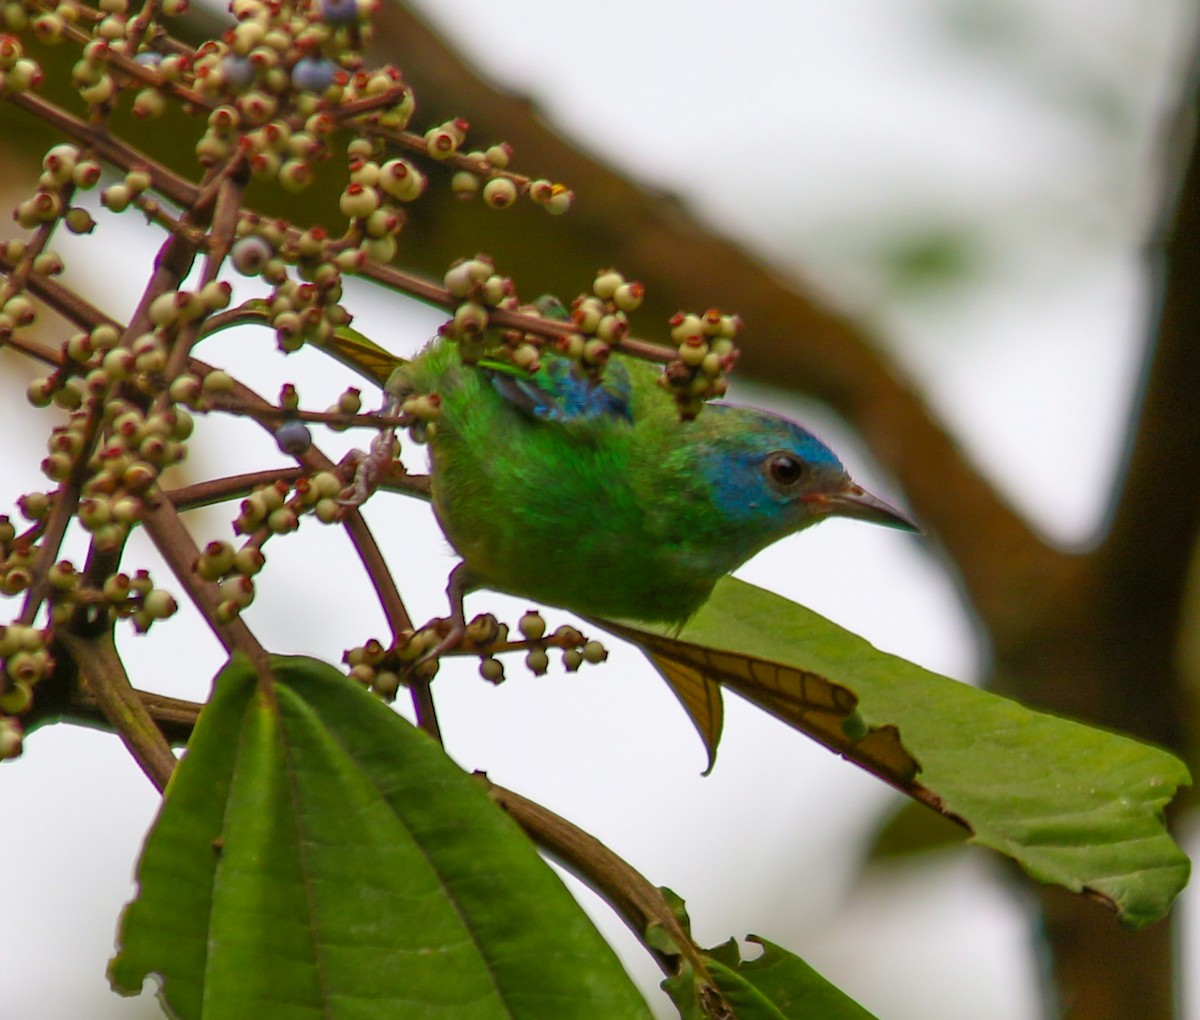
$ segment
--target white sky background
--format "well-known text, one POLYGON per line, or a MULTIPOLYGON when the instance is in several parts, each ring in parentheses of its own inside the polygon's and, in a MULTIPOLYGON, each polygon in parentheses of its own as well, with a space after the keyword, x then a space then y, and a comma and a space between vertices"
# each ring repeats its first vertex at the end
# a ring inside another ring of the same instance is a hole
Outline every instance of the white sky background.
MULTIPOLYGON (((649 183, 679 193, 716 227, 820 284, 874 326, 980 462, 1042 530, 1064 542, 1084 541, 1101 518, 1133 389, 1147 299, 1137 253, 1157 197, 1144 187, 1155 166, 1157 119, 1189 31, 1175 0, 1029 0, 998 6, 961 0, 745 0, 729 3, 428 0, 420 6, 496 79, 530 95, 570 136, 649 183), (912 286, 890 266, 898 238, 945 234, 966 244, 965 273, 935 286, 912 286)), ((970 850, 858 880, 862 840, 900 799, 863 774, 732 699, 717 770, 705 780, 699 743, 663 685, 631 654, 616 648, 608 668, 533 680, 514 663, 502 688, 486 688, 469 667, 445 669, 435 688, 452 755, 562 812, 687 899, 697 938, 706 945, 753 931, 797 951, 885 1020, 1025 1020, 1036 1013, 1025 913, 984 852, 970 850)), ((154 1008, 108 995, 103 974, 133 860, 157 798, 113 737, 57 726, 32 736, 23 759, 0 769, 6 833, 0 849, 6 892, 0 946, 7 1015, 37 1020, 74 1016, 119 1020, 158 1015, 154 1008)), ((981 656, 952 588, 918 538, 834 521, 770 549, 740 572, 929 667, 970 680, 981 656)), ((345 562, 347 547, 333 530, 303 526, 304 555, 275 555, 248 617, 270 647, 338 659, 342 647, 383 629, 345 562)), ((453 560, 426 507, 380 495, 367 508, 418 619, 443 612, 443 580, 453 560)), ((101 211, 97 234, 60 247, 115 315, 130 309, 157 238, 101 211), (122 279, 83 260, 120 243, 122 279)), ((134 675, 155 690, 202 698, 220 657, 191 620, 160 625, 162 641, 124 641, 134 675), (186 677, 165 672, 182 641, 189 645, 186 677)), ((269 397, 283 379, 296 380, 306 406, 325 407, 347 383, 306 354, 281 365, 266 334, 214 340, 202 356, 241 368, 248 346, 265 351, 250 378, 269 397)), ((241 424, 201 422, 213 445, 191 465, 203 475, 284 463, 268 438, 241 424)), ((346 300, 365 334, 403 350, 419 345, 439 319, 363 292, 346 300)), ((890 494, 864 452, 820 412, 738 382, 733 398, 775 406, 818 425, 869 488, 890 494)), ((606 922, 647 989, 659 978, 618 923, 606 922)), ((33 435, 5 471, 35 476, 42 436, 33 435)), ((519 615, 526 603, 476 594, 467 607, 519 615)), ((13 398, 0 400, 0 429, 13 447, 13 398)), ((222 514, 209 511, 204 538, 228 535, 222 514)), ((154 563, 145 543, 134 543, 131 561, 154 563)), ((337 453, 356 437, 341 436, 324 445, 337 453)))

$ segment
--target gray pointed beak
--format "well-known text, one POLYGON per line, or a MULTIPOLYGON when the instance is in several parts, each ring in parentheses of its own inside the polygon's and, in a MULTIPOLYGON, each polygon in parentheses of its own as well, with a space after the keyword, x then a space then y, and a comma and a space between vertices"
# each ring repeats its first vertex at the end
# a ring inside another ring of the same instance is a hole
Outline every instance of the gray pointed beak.
POLYGON ((920 533, 920 528, 907 516, 899 510, 871 494, 848 479, 843 489, 833 493, 828 493, 815 497, 830 516, 845 517, 916 533, 920 533))

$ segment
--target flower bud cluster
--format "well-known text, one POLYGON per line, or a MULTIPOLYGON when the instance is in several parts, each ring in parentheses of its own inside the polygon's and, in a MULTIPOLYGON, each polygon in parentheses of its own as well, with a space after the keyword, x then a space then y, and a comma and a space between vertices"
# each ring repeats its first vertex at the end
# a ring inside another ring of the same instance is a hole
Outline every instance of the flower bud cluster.
MULTIPOLYGON (((490 208, 503 209, 512 206, 522 192, 554 216, 567 212, 574 200, 574 194, 564 185, 543 179, 528 179, 505 172, 512 154, 512 148, 506 143, 500 143, 483 150, 466 152, 462 167, 451 176, 451 189, 459 199, 469 200, 479 193, 490 208)), ((425 140, 430 156, 444 160, 457 153, 465 138, 468 126, 465 120, 459 119, 435 127, 426 132, 425 140)))
POLYGON ((571 304, 570 319, 576 331, 557 340, 557 349, 587 374, 597 378, 602 374, 615 346, 627 336, 630 327, 628 314, 640 307, 644 296, 643 284, 635 281, 628 281, 615 269, 601 269, 593 280, 592 294, 578 296, 571 304))
MULTIPOLYGON (((45 154, 36 192, 29 198, 19 203, 13 211, 13 218, 21 229, 51 228, 61 220, 72 233, 81 234, 90 233, 95 224, 86 209, 68 205, 74 189, 92 187, 100 178, 100 166, 95 161, 82 159, 76 146, 62 144, 54 146, 45 154)), ((0 341, 7 339, 15 328, 31 324, 33 320, 32 305, 24 296, 15 295, 0 307, 0 341)), ((47 277, 60 275, 64 267, 61 258, 55 253, 42 250, 33 255, 30 267, 34 273, 47 277)), ((15 264, 27 255, 28 245, 24 240, 9 240, 0 243, 5 261, 15 264)))
MULTIPOLYGON (((159 65, 164 88, 184 85, 207 101, 208 125, 195 150, 202 164, 211 166, 238 152, 245 154, 255 178, 278 181, 286 190, 299 191, 311 184, 314 164, 330 156, 329 138, 338 125, 338 109, 369 97, 381 99, 368 112, 373 125, 402 129, 413 111, 413 96, 394 68, 363 72, 362 48, 369 42, 371 3, 358 4, 351 0, 325 0, 309 4, 284 4, 261 0, 234 0, 230 7, 237 23, 219 39, 206 42, 178 67, 167 67, 168 55, 159 65)), ((135 99, 135 114, 148 96, 149 88, 135 99)), ((160 103, 145 102, 146 115, 154 115, 160 103)))
POLYGON ((339 199, 339 208, 350 222, 346 239, 356 247, 342 247, 338 260, 346 271, 354 272, 360 268, 364 258, 386 263, 395 256, 398 237, 408 217, 399 203, 413 202, 425 191, 426 177, 408 160, 398 157, 379 163, 360 138, 350 145, 349 180, 339 199))
MULTIPOLYGON (((550 669, 549 649, 559 649, 562 654, 562 664, 567 672, 577 671, 583 663, 600 663, 608 657, 600 642, 586 639, 576 628, 564 624, 548 635, 545 621, 537 611, 529 610, 518 622, 519 637, 510 637, 510 627, 491 614, 481 614, 468 623, 453 653, 480 657, 480 675, 494 685, 506 679, 504 667, 498 655, 508 653, 524 653, 525 666, 536 676, 544 675, 550 669)), ((394 700, 399 686, 415 679, 430 679, 437 673, 437 660, 429 658, 450 631, 450 621, 436 618, 420 629, 398 633, 390 648, 371 638, 361 646, 349 649, 343 655, 350 677, 388 701, 394 700)))
MULTIPOLYGON (((0 93, 18 94, 40 88, 44 78, 43 70, 37 61, 25 55, 23 47, 19 39, 12 35, 0 35, 0 93)), ((4 7, 4 27, 14 31, 24 29, 28 23, 14 25, 12 21, 23 19, 25 14, 16 4, 19 14, 15 19, 10 12, 14 5, 10 3, 4 7)))
POLYGON ((536 372, 540 353, 537 339, 509 329, 498 334, 488 332, 491 308, 514 311, 521 307, 512 278, 497 274, 491 256, 481 254, 469 259, 458 259, 445 274, 442 281, 453 297, 461 300, 453 319, 441 327, 441 334, 456 340, 463 363, 474 364, 486 356, 499 357, 526 371, 536 372))
MULTIPOLYGON (((94 225, 91 215, 82 207, 71 207, 68 203, 75 188, 92 188, 100 180, 101 168, 94 160, 84 159, 77 147, 66 143, 53 146, 45 154, 35 193, 18 204, 13 212, 13 218, 21 229, 31 230, 63 221, 71 232, 79 234, 89 233, 94 225)), ((38 255, 33 266, 34 271, 47 276, 59 275, 63 267, 58 256, 44 252, 38 255)), ((6 258, 13 259, 21 254, 11 250, 14 242, 7 242, 6 258)))
POLYGON ((237 226, 238 237, 231 249, 231 260, 238 271, 246 275, 259 275, 275 286, 266 301, 266 311, 280 350, 290 354, 310 341, 321 343, 329 340, 336 329, 349 323, 352 316, 339 303, 342 296, 342 272, 357 269, 359 251, 346 249, 337 250, 322 228, 315 227, 303 232, 288 229, 285 223, 244 215, 237 226), (300 279, 288 275, 288 266, 294 266, 300 279))
POLYGON ((145 511, 163 471, 183 461, 194 421, 185 408, 153 399, 164 391, 169 346, 179 328, 229 304, 229 286, 214 282, 196 292, 168 291, 147 308, 151 329, 135 337, 123 337, 115 325, 104 323, 69 336, 61 345, 58 367, 48 376, 33 379, 27 386, 27 397, 35 407, 57 406, 68 414, 50 430, 40 470, 54 487, 49 493, 29 492, 17 504, 35 526, 25 539, 16 539, 7 520, 0 529, 3 589, 7 595, 35 588, 49 603, 51 625, 58 625, 79 611, 130 620, 139 633, 177 610, 173 596, 155 587, 143 570, 130 577, 117 573, 100 580, 83 578, 67 559, 51 565, 42 577, 33 576, 35 558, 42 560, 37 541, 62 493, 70 492, 68 506, 77 525, 89 535, 93 553, 117 554, 145 511))
POLYGON ((281 480, 255 490, 242 502, 239 514, 233 522, 234 531, 239 534, 284 534, 298 529, 300 514, 312 512, 325 524, 341 519, 341 507, 337 500, 345 483, 332 471, 321 471, 312 476, 298 478, 293 485, 281 480))
POLYGON ((734 340, 742 327, 741 318, 710 309, 702 315, 682 312, 676 313, 669 321, 671 340, 678 345, 678 357, 667 365, 659 381, 674 394, 682 416, 685 420, 693 418, 698 414, 705 400, 725 395, 727 385, 726 375, 734 367, 739 353, 734 340))
POLYGON ((283 480, 256 489, 241 503, 239 513, 233 522, 233 532, 250 537, 237 551, 228 542, 212 542, 205 547, 192 568, 203 580, 220 583, 220 601, 216 611, 219 622, 229 622, 253 601, 255 590, 253 578, 266 564, 261 547, 268 537, 298 530, 301 515, 310 513, 323 523, 334 523, 341 519, 343 510, 339 498, 345 483, 332 471, 322 471, 310 476, 298 478, 292 485, 283 480))
MULTIPOLYGON (((462 155, 468 124, 458 117, 430 127, 421 139, 405 131, 415 110, 415 96, 396 67, 362 68, 374 0, 317 0, 284 4, 268 0, 231 0, 235 23, 218 38, 206 41, 194 51, 162 45, 163 34, 134 14, 126 0, 105 0, 95 17, 69 0, 34 20, 34 32, 45 41, 59 41, 67 25, 78 21, 91 35, 72 71, 72 82, 89 105, 106 107, 119 102, 126 86, 135 116, 146 118, 162 115, 169 100, 183 100, 185 110, 207 117, 206 129, 195 145, 200 164, 212 167, 234 158, 244 160, 254 178, 277 181, 285 190, 302 190, 313 180, 315 163, 332 156, 331 141, 338 127, 352 127, 358 136, 350 143, 349 176, 339 204, 350 223, 347 235, 325 254, 347 273, 360 270, 364 260, 391 261, 405 218, 401 204, 418 199, 427 186, 424 174, 406 158, 387 159, 383 146, 388 140, 455 167, 452 187, 463 196, 479 192, 496 209, 511 205, 523 191, 554 214, 568 209, 573 195, 563 185, 521 177, 506 170, 512 148, 503 143, 462 155), (121 63, 136 29, 138 50, 133 59, 146 70, 132 76, 121 63)), ((66 145, 50 157, 37 195, 19 208, 17 220, 28 229, 66 217, 70 230, 90 232, 92 219, 84 210, 64 208, 71 187, 90 186, 99 178, 99 165, 66 145)), ((0 88, 33 87, 42 76, 14 36, 0 36, 0 88)), ((152 181, 144 170, 135 170, 104 190, 103 203, 116 213, 140 204, 151 216, 160 214, 156 201, 142 197, 152 181)), ((295 336, 296 323, 288 321, 280 333, 295 336)))
POLYGON ((215 612, 218 622, 229 623, 251 604, 255 595, 254 577, 265 566, 265 557, 257 543, 251 539, 235 550, 232 544, 224 541, 213 541, 204 546, 192 566, 193 572, 203 580, 218 585, 218 601, 215 612))
MULTIPOLYGON (((110 68, 110 58, 114 46, 124 42, 128 20, 124 14, 110 14, 94 26, 92 39, 84 46, 81 58, 73 65, 71 73, 72 82, 84 103, 91 107, 102 107, 110 103, 117 94, 118 82, 110 68)), ((44 41, 50 41, 50 35, 55 35, 54 41, 61 41, 66 26, 63 18, 64 24, 54 26, 54 32, 47 32, 44 27, 42 37, 44 41)), ((39 20, 44 21, 57 18, 72 6, 64 2, 51 14, 44 14, 39 20)), ((33 27, 36 35, 38 24, 36 20, 33 27)))
MULTIPOLYGON (((52 630, 82 608, 93 618, 99 613, 105 613, 111 618, 131 618, 136 629, 144 633, 154 621, 173 615, 177 608, 174 598, 165 590, 155 587, 147 571, 141 570, 132 577, 118 573, 107 578, 99 589, 85 585, 83 577, 71 561, 64 559, 50 566, 45 579, 51 608, 49 628, 41 629, 15 622, 0 628, 0 759, 11 755, 13 748, 4 746, 5 717, 19 715, 31 709, 37 684, 54 670, 54 661, 49 649, 52 630)), ((28 587, 34 546, 14 538, 10 522, 4 517, 0 522, 0 570, 6 594, 15 594, 18 584, 28 587), (20 582, 14 580, 17 573, 26 575, 20 582)))
MULTIPOLYGON (((145 633, 155 621, 168 618, 177 612, 178 606, 174 597, 166 590, 155 587, 148 571, 140 568, 132 577, 122 572, 112 574, 103 583, 100 593, 111 615, 121 619, 130 618, 137 633, 145 633)), ((56 566, 66 568, 67 576, 80 577, 71 572, 71 564, 64 562, 56 566)), ((97 603, 93 598, 86 603, 93 611, 97 603)), ((52 570, 51 577, 52 584, 54 579, 52 570)))
POLYGON ((156 328, 122 344, 116 327, 104 323, 90 331, 73 334, 62 346, 62 365, 49 376, 32 380, 27 389, 28 398, 36 407, 54 403, 71 414, 51 431, 41 469, 46 478, 59 485, 74 476, 80 480, 82 497, 77 516, 100 548, 119 549, 132 525, 142 516, 143 500, 163 470, 183 460, 194 423, 185 409, 173 406, 150 412, 150 398, 165 388, 164 377, 170 333, 180 324, 228 301, 226 286, 214 285, 199 292, 168 292, 151 304, 150 317, 156 328))
POLYGON ((22 293, 18 292, 0 303, 0 343, 12 337, 18 329, 32 325, 35 321, 37 316, 35 307, 32 301, 22 293))
POLYGON ((20 753, 20 730, 10 718, 28 711, 32 704, 36 685, 53 671, 54 661, 49 651, 49 631, 17 623, 0 626, 0 727, 0 760, 20 753), (19 739, 13 741, 14 728, 19 739))
POLYGON ((0 761, 18 757, 22 753, 24 732, 18 720, 0 714, 0 761))
MULTIPOLYGON (((0 593, 14 595, 25 591, 33 582, 32 568, 36 549, 31 539, 23 536, 18 537, 10 518, 5 515, 0 517, 0 593)), ((24 516, 35 523, 44 517, 49 507, 49 497, 44 493, 32 492, 18 500, 18 506, 24 516)))

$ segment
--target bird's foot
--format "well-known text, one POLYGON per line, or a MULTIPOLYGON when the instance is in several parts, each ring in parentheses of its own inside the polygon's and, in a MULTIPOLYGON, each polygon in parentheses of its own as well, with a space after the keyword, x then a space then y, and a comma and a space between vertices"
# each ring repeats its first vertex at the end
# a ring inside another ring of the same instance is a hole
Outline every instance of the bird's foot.
POLYGON ((393 429, 389 428, 374 436, 368 451, 353 450, 346 456, 346 462, 353 466, 354 474, 349 484, 340 494, 338 500, 343 505, 355 507, 363 504, 388 473, 395 458, 395 437, 393 429))
POLYGON ((465 624, 452 620, 439 620, 436 628, 441 635, 435 645, 424 652, 416 659, 411 667, 411 672, 416 676, 426 675, 431 678, 436 671, 436 665, 442 656, 458 648, 466 632, 465 624))
POLYGON ((466 564, 460 562, 451 572, 446 589, 451 611, 449 617, 439 620, 435 625, 437 631, 440 635, 438 642, 415 660, 411 670, 418 675, 429 670, 428 663, 435 662, 443 655, 459 647, 463 642, 468 632, 465 616, 464 600, 466 592, 473 586, 473 579, 466 564))
MULTIPOLYGON (((358 507, 378 488, 381 481, 388 475, 397 453, 396 425, 389 425, 374 436, 367 452, 353 450, 348 453, 343 463, 353 466, 354 474, 350 482, 339 496, 339 503, 348 506, 358 507)), ((388 393, 380 413, 391 416, 397 415, 400 407, 400 396, 388 393)))

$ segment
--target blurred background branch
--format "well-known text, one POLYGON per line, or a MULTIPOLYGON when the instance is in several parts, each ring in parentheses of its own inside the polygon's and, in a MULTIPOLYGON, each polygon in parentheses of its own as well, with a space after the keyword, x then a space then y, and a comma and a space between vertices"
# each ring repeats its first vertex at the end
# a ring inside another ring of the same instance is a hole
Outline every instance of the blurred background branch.
MULTIPOLYGON (((801 281, 786 277, 699 221, 678 199, 646 189, 556 134, 531 101, 494 88, 410 7, 387 4, 379 15, 378 55, 399 65, 418 91, 450 110, 472 110, 472 130, 508 141, 526 160, 572 185, 580 199, 548 245, 503 246, 502 264, 518 278, 565 291, 595 270, 598 257, 646 284, 651 313, 715 305, 738 312, 749 323, 740 372, 817 397, 846 419, 903 489, 918 518, 935 538, 993 652, 994 682, 1031 703, 1136 735, 1188 755, 1194 711, 1178 653, 1188 617, 1184 596, 1200 515, 1200 299, 1199 275, 1200 177, 1190 136, 1196 76, 1186 76, 1181 118, 1169 126, 1173 151, 1186 165, 1177 197, 1170 181, 1148 186, 1151 193, 1166 189, 1162 227, 1147 251, 1161 281, 1160 305, 1146 329, 1145 381, 1129 431, 1129 462, 1116 487, 1112 523, 1092 549, 1064 551, 1047 540, 1007 503, 890 359, 878 339, 801 281)), ((1166 1019, 1175 1016, 1172 937, 1165 923, 1136 936, 1120 931, 1094 904, 1050 892, 1041 893, 1061 1017, 1166 1019)), ((431 235, 423 252, 431 271, 450 255, 431 235)), ((424 212, 437 219, 436 202, 424 212)), ((489 230, 481 212, 480 235, 489 230)))

